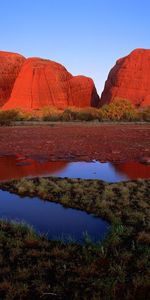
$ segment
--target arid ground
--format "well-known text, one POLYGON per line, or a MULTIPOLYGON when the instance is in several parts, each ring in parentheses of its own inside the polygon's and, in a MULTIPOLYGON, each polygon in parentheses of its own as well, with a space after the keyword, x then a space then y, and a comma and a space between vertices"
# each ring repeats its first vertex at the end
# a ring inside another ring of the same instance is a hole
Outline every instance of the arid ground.
POLYGON ((18 154, 37 158, 42 157, 48 158, 50 160, 64 160, 68 161, 85 160, 91 160, 95 159, 103 162, 106 161, 139 161, 150 156, 150 124, 114 124, 116 125, 108 124, 96 124, 92 123, 84 124, 80 124, 66 123, 62 124, 57 123, 57 124, 33 126, 0 127, 0 155, 13 154, 18 154))
MULTIPOLYGON (((48 178, 34 178, 9 181, 0 183, 1 190, 11 192, 21 196, 39 197, 44 200, 59 203, 66 207, 83 210, 106 220, 111 223, 111 229, 104 242, 95 244, 87 237, 82 245, 72 242, 66 244, 62 239, 58 241, 48 240, 43 236, 38 236, 32 229, 23 224, 11 223, 6 220, 0 220, 1 242, 1 249, 0 288, 0 299, 58 299, 63 300, 70 299, 95 300, 99 299, 132 300, 150 299, 150 282, 149 277, 150 247, 150 217, 149 200, 150 180, 141 179, 116 183, 108 183, 98 180, 90 180, 50 177, 48 178)), ((139 161, 150 158, 150 124, 137 124, 67 123, 57 123, 48 125, 5 127, 0 127, 0 155, 10 154, 40 158, 46 158, 50 160, 90 160, 95 159, 101 161, 139 161)), ((41 212, 41 217, 44 223, 44 216, 41 212)), ((13 209, 16 209, 15 203, 13 209)))

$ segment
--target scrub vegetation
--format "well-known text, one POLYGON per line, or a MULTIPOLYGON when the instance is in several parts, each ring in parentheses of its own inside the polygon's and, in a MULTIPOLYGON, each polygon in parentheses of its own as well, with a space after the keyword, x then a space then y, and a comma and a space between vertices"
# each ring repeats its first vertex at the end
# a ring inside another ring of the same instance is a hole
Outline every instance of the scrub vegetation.
POLYGON ((90 107, 88 108, 68 108, 64 110, 60 110, 54 107, 45 107, 41 110, 26 112, 20 110, 16 110, 0 111, 0 126, 6 126, 11 125, 18 121, 44 121, 42 122, 48 121, 53 122, 62 121, 66 122, 81 121, 95 121, 99 122, 120 121, 126 122, 135 121, 143 121, 150 122, 150 106, 146 108, 142 109, 136 109, 128 100, 120 99, 113 102, 108 105, 105 105, 99 109, 90 107))
POLYGON ((95 300, 124 299, 150 299, 150 198, 149 194, 150 188, 150 180, 140 180, 110 184, 97 180, 68 179, 50 178, 41 178, 14 180, 10 182, 0 183, 1 189, 16 193, 22 196, 38 196, 44 200, 53 201, 61 203, 67 207, 79 208, 104 218, 111 222, 112 226, 111 232, 102 243, 93 244, 89 237, 85 238, 85 242, 82 246, 72 241, 66 245, 63 240, 57 241, 49 241, 43 236, 38 236, 31 228, 27 227, 23 224, 10 223, 5 220, 0 221, 0 251, 1 255, 0 260, 1 265, 0 272, 0 299, 62 299, 66 300, 71 299, 95 300))

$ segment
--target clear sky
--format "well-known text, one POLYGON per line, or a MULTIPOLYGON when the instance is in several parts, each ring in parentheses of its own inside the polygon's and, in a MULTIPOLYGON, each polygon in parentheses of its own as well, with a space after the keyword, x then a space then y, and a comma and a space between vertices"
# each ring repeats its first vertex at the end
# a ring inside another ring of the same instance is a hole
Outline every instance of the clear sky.
POLYGON ((61 63, 74 75, 80 74, 92 77, 94 80, 98 91, 100 94, 109 71, 117 59, 129 53, 135 48, 150 48, 150 0, 46 0, 0 0, 0 50, 11 51, 21 53, 27 57, 35 56, 47 58, 61 63))

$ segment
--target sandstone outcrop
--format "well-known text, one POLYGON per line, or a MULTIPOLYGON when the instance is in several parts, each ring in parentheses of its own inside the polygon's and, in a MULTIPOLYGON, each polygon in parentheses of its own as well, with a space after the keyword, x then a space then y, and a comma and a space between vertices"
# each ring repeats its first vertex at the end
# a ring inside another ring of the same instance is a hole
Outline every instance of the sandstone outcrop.
POLYGON ((7 109, 20 108, 24 110, 33 110, 40 109, 47 106, 54 106, 58 108, 63 109, 70 106, 80 107, 97 106, 99 101, 99 97, 96 90, 93 80, 87 77, 83 76, 73 76, 67 71, 65 67, 58 63, 49 60, 38 58, 30 58, 25 61, 17 78, 14 85, 9 101, 4 105, 3 109, 7 109))
POLYGON ((150 105, 150 50, 142 49, 136 49, 127 56, 118 60, 115 65, 111 70, 108 76, 108 78, 105 84, 104 90, 101 97, 101 105, 108 104, 114 100, 125 99, 129 100, 134 106, 139 107, 145 107, 150 105))
POLYGON ((0 107, 4 104, 6 103, 9 98, 12 91, 13 86, 16 79, 20 71, 22 65, 25 60, 25 58, 24 57, 20 55, 15 53, 7 52, 0 51, 0 107))

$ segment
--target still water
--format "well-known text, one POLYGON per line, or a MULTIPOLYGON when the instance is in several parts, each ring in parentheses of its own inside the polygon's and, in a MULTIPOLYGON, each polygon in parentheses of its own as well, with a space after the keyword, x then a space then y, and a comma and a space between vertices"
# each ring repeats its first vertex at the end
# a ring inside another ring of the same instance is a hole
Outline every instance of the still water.
MULTIPOLYGON (((83 234, 87 232, 90 237, 92 237, 93 241, 101 240, 105 237, 109 230, 110 226, 107 222, 90 214, 76 209, 64 208, 62 205, 41 200, 35 197, 34 198, 26 197, 22 198, 17 195, 11 194, 8 192, 0 191, 0 218, 6 218, 9 220, 14 220, 23 221, 33 226, 37 232, 47 234, 49 239, 60 239, 60 237, 67 238, 70 236, 77 241, 82 242, 83 240, 83 234)), ((19 155, 14 156, 4 156, 0 157, 0 181, 4 181, 12 179, 19 179, 25 177, 31 177, 50 176, 75 178, 92 179, 99 179, 110 182, 128 181, 126 180, 141 178, 146 179, 150 178, 150 165, 145 165, 137 162, 119 163, 101 163, 97 161, 85 162, 81 161, 77 162, 55 161, 36 160, 23 157, 19 155)))
POLYGON ((87 179, 98 179, 103 180, 107 182, 113 182, 126 181, 131 179, 135 179, 139 178, 146 179, 150 178, 150 165, 145 165, 141 163, 137 162, 117 163, 111 163, 107 162, 105 163, 101 163, 98 161, 85 162, 83 161, 76 162, 58 161, 50 161, 29 159, 18 155, 19 156, 6 156, 0 157, 0 181, 4 181, 12 179, 19 179, 25 177, 53 176, 60 177, 80 178, 87 179))
POLYGON ((34 198, 26 197, 22 198, 17 195, 6 192, 0 190, 0 217, 8 220, 12 220, 23 221, 34 227, 36 231, 47 235, 48 238, 57 240, 63 237, 65 241, 70 237, 79 242, 82 243, 84 239, 84 234, 87 233, 91 238, 94 242, 102 240, 107 234, 110 228, 110 226, 107 222, 100 218, 94 216, 83 211, 78 210, 69 208, 65 208, 59 204, 41 200, 35 197, 34 198))

